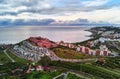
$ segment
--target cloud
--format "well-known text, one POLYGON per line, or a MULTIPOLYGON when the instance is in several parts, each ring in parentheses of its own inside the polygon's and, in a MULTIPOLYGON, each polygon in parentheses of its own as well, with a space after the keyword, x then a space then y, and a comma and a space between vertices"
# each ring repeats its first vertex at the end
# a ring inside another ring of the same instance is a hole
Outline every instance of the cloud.
MULTIPOLYGON (((57 26, 61 25, 65 26, 66 25, 72 26, 76 26, 80 25, 78 26, 83 25, 90 25, 99 24, 99 21, 98 23, 96 22, 92 22, 92 23, 87 19, 83 19, 79 18, 79 19, 68 21, 56 21, 53 19, 43 19, 39 20, 33 19, 26 20, 22 19, 17 19, 13 21, 14 20, 9 19, 5 19, 0 21, 0 27, 3 26, 23 26, 28 25, 26 26, 30 25, 33 26, 31 25, 36 26, 34 25, 41 26, 41 25, 44 26, 49 25, 49 26, 53 25, 51 26, 56 25, 56 26, 59 25, 57 26)), ((104 22, 101 23, 104 24, 104 22)), ((106 24, 108 24, 107 22, 106 24)))
POLYGON ((0 21, 0 25, 7 25, 11 23, 11 19, 5 19, 0 21))
POLYGON ((0 20, 7 19, 12 19, 10 20, 14 21, 18 19, 23 19, 24 21, 36 19, 36 21, 38 20, 45 19, 49 18, 57 20, 64 20, 62 21, 69 20, 75 20, 79 18, 85 18, 92 21, 105 21, 117 23, 120 22, 119 15, 116 13, 119 13, 120 9, 118 8, 119 6, 120 1, 116 0, 117 1, 113 0, 0 0, 0 20))
POLYGON ((82 2, 83 5, 87 7, 96 6, 100 6, 105 4, 111 0, 92 0, 88 1, 82 2))
POLYGON ((5 26, 9 26, 13 25, 11 26, 18 25, 48 25, 56 20, 50 19, 44 19, 40 20, 32 19, 26 21, 23 19, 17 19, 13 21, 10 19, 4 19, 6 20, 1 20, 0 22, 0 26, 7 25, 5 26))
POLYGON ((4 12, 10 13, 12 12, 13 14, 13 12, 17 14, 25 12, 37 13, 42 14, 59 14, 67 12, 80 11, 91 11, 101 9, 106 9, 111 7, 115 5, 113 3, 113 5, 108 7, 106 4, 106 6, 102 6, 102 5, 107 3, 111 0, 86 0, 88 1, 84 0, 64 0, 66 1, 60 0, 3 0, 1 4, 3 6, 0 6, 1 9, 2 7, 1 12, 2 12, 6 13, 4 12))
POLYGON ((1 4, 0 9, 1 7, 1 12, 5 12, 3 13, 7 12, 10 13, 8 12, 13 12, 17 13, 21 12, 19 13, 24 12, 40 12, 41 10, 45 10, 51 8, 51 5, 44 0, 4 0, 1 4))

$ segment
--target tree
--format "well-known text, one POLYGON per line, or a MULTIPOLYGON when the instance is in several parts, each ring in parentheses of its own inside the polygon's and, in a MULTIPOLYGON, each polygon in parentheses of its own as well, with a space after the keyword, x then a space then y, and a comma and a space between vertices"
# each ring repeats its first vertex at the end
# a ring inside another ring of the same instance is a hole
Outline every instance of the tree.
POLYGON ((40 61, 37 63, 41 63, 43 66, 47 66, 51 63, 51 59, 47 56, 43 56, 45 57, 42 57, 40 61))

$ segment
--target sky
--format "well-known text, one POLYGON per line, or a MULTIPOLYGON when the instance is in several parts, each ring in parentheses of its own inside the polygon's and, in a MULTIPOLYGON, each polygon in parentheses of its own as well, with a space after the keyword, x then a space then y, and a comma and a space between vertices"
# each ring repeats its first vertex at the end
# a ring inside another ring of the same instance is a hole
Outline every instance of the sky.
POLYGON ((0 24, 4 25, 7 24, 12 23, 21 22, 21 21, 25 23, 26 22, 32 22, 36 23, 35 21, 39 22, 44 22, 44 19, 47 19, 47 22, 53 22, 52 18, 53 19, 56 21, 73 21, 73 22, 79 19, 88 20, 90 22, 102 22, 109 23, 120 24, 120 0, 0 0, 0 24))

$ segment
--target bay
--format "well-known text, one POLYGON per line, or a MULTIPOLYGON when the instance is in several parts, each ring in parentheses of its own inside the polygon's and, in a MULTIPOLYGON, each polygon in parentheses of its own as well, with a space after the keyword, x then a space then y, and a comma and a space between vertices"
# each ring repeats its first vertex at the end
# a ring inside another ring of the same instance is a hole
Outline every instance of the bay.
POLYGON ((90 38, 90 37, 87 36, 91 35, 91 32, 87 31, 84 31, 89 29, 92 27, 85 26, 87 27, 83 26, 21 26, 17 27, 17 26, 15 27, 0 27, 0 44, 12 44, 10 43, 14 44, 26 39, 30 37, 37 37, 39 36, 44 37, 56 42, 59 41, 63 41, 72 43, 75 42, 81 42, 90 38))

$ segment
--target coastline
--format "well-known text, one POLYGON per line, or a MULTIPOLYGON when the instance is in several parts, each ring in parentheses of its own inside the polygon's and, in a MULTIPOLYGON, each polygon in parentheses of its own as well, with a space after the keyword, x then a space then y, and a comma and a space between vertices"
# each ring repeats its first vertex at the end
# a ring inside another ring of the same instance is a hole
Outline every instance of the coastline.
POLYGON ((0 37, 1 35, 0 42, 2 44, 14 44, 19 43, 19 42, 28 38, 32 36, 34 37, 35 35, 35 37, 40 36, 47 38, 48 38, 53 41, 60 41, 62 40, 66 42, 72 42, 70 43, 80 42, 90 39, 89 36, 90 34, 91 36, 91 32, 87 31, 86 32, 86 28, 87 30, 92 27, 89 27, 87 28, 83 26, 84 27, 73 26, 75 27, 67 27, 69 26, 65 27, 67 26, 61 28, 56 26, 57 27, 37 27, 39 26, 33 27, 34 26, 30 27, 32 26, 28 27, 20 27, 20 28, 18 27, 14 28, 16 27, 12 28, 5 28, 2 30, 1 28, 1 32, 0 37), (65 35, 67 36, 62 36, 65 35), (11 37, 12 35, 12 39, 11 37), (7 37, 4 37, 5 36, 7 37))

